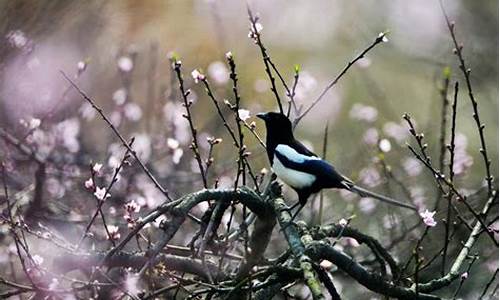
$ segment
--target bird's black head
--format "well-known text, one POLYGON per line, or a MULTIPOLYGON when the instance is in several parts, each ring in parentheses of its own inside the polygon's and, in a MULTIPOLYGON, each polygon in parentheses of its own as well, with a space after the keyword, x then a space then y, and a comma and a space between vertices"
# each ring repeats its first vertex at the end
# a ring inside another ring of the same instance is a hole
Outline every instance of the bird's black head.
POLYGON ((265 121, 267 133, 266 139, 268 147, 270 146, 270 142, 277 143, 289 142, 289 141, 293 140, 293 136, 292 125, 290 121, 284 114, 273 112, 268 112, 266 113, 260 113, 256 116, 265 121))

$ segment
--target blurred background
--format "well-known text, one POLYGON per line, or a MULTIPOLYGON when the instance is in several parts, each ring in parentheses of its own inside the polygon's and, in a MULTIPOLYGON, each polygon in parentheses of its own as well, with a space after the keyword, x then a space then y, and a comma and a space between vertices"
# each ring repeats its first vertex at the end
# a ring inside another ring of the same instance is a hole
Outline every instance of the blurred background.
MULTIPOLYGON (((190 139, 189 127, 181 115, 183 109, 168 57, 174 53, 181 59, 186 87, 192 89, 193 113, 204 155, 208 152, 207 137, 220 137, 225 141, 214 149, 214 164, 211 168, 210 183, 231 187, 234 180, 236 152, 201 84, 196 85, 190 74, 196 68, 206 74, 219 100, 233 99, 225 53, 231 50, 236 63, 243 108, 250 111, 248 122, 256 121, 259 135, 265 137, 263 125, 253 117, 258 112, 277 109, 259 49, 248 36, 249 25, 245 1, 216 0, 196 1, 2 1, 0 8, 0 127, 24 141, 55 163, 47 178, 47 200, 71 207, 76 202, 77 211, 65 210, 88 219, 80 197, 92 198, 82 184, 89 176, 85 167, 91 162, 102 162, 108 177, 123 153, 115 136, 90 106, 70 88, 59 71, 67 73, 93 98, 126 137, 136 136, 135 148, 174 197, 202 188, 188 143, 190 139)), ((423 208, 433 209, 437 198, 437 189, 433 178, 411 154, 404 144, 412 139, 401 117, 406 111, 414 118, 418 131, 424 132, 433 161, 438 162, 442 98, 440 94, 447 68, 451 70, 450 100, 454 81, 462 83, 458 101, 456 181, 464 193, 473 193, 484 185, 484 171, 477 130, 471 116, 472 110, 445 21, 437 0, 355 1, 281 1, 249 1, 252 10, 260 16, 262 38, 272 59, 291 86, 295 64, 301 65, 296 99, 298 104, 307 106, 351 59, 368 46, 381 32, 388 31, 389 42, 379 45, 353 67, 314 109, 302 121, 296 131, 297 136, 318 153, 322 152, 325 127, 328 123, 327 158, 343 173, 366 187, 399 198, 408 196, 388 176, 388 168, 410 193, 413 202, 423 208)), ((448 14, 455 23, 458 40, 462 42, 482 120, 486 125, 486 138, 494 174, 498 174, 498 1, 454 1, 443 1, 448 14)), ((311 200, 301 217, 312 224, 326 223, 356 215, 351 224, 387 244, 419 219, 410 219, 408 213, 376 202, 329 190, 324 195, 324 214, 319 220, 319 197, 311 200)), ((135 175, 120 181, 105 210, 117 209, 130 198, 141 199, 144 213, 162 201, 136 169, 135 175)), ((498 266, 496 249, 490 249, 484 236, 477 250, 481 258, 461 292, 465 299, 474 299, 475 282, 484 282, 498 266), (485 266, 489 271, 482 274, 479 265, 485 266)), ((33 165, 21 162, 14 149, 3 147, 2 159, 10 163, 13 187, 20 192, 32 184, 33 165)), ((264 150, 247 130, 246 140, 256 172, 269 167, 264 150)), ((408 239, 392 250, 398 259, 405 261, 415 240, 424 228, 417 228, 408 239)), ((348 299, 353 299, 364 289, 350 289, 349 277, 334 277, 348 299)), ((268 251, 272 257, 286 246, 280 235, 275 235, 276 242, 268 251)), ((442 246, 438 238, 426 242, 424 249, 430 253, 442 246)), ((354 255, 363 253, 348 242, 345 246, 354 255)), ((437 271, 431 267, 421 276, 435 276, 437 271)), ((291 204, 296 194, 287 190, 291 204)), ((285 100, 285 92, 280 84, 279 92, 285 100)))

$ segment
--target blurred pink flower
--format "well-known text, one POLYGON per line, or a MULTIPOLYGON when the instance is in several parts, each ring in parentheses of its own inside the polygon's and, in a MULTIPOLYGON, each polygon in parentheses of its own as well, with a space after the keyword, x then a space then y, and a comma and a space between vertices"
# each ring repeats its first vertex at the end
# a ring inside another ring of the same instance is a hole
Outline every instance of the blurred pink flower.
POLYGON ((453 166, 453 169, 456 175, 463 174, 467 169, 473 165, 473 157, 467 153, 467 147, 468 141, 465 135, 461 133, 457 133, 455 139, 455 154, 453 166))
POLYGON ((378 132, 376 128, 371 128, 367 129, 363 136, 363 142, 369 145, 373 145, 372 146, 377 144, 379 137, 379 136, 378 132))
POLYGON ((430 227, 433 227, 437 225, 437 223, 434 219, 435 211, 431 212, 426 209, 424 212, 421 212, 419 213, 424 223, 425 224, 430 227))
POLYGON ((369 214, 373 212, 376 207, 376 203, 374 199, 372 198, 362 198, 359 202, 358 206, 362 213, 363 212, 365 214, 369 214))
POLYGON ((412 177, 418 176, 422 171, 423 168, 421 163, 420 162, 420 161, 415 158, 411 157, 408 157, 403 160, 402 164, 403 168, 408 175, 412 177))
POLYGON ((119 70, 123 72, 129 72, 133 69, 134 65, 132 60, 130 57, 126 56, 123 56, 119 58, 117 63, 118 65, 119 70))
POLYGON ((178 140, 172 138, 168 138, 167 141, 167 145, 170 149, 174 149, 173 150, 178 148, 179 146, 179 141, 176 141, 178 140))
POLYGON ((296 87, 295 93, 295 99, 299 101, 306 101, 308 98, 310 93, 315 89, 317 85, 317 81, 315 77, 314 77, 307 71, 302 71, 300 74, 299 80, 296 87))
POLYGON ((215 61, 208 66, 208 74, 213 81, 217 84, 222 85, 227 83, 229 79, 229 71, 225 64, 224 63, 219 61, 215 61))
POLYGON ((63 145, 69 152, 74 153, 78 152, 80 148, 80 143, 78 137, 80 130, 80 122, 78 118, 72 118, 63 121, 57 124, 54 129, 56 134, 57 139, 62 142, 63 145))
POLYGON ((368 122, 373 122, 377 119, 378 113, 377 109, 371 106, 364 105, 359 103, 355 103, 352 107, 349 114, 351 119, 368 122))
POLYGON ((138 105, 135 103, 127 103, 124 107, 124 114, 126 118, 132 121, 137 121, 141 119, 142 117, 142 110, 139 105, 138 105))
POLYGON ((394 122, 388 122, 383 126, 383 130, 386 135, 394 139, 398 142, 402 142, 405 140, 409 133, 407 127, 403 124, 398 124, 394 122))
POLYGON ((142 162, 145 163, 150 159, 152 152, 151 143, 151 139, 149 135, 144 133, 138 134, 137 133, 132 135, 135 136, 135 142, 133 146, 134 150, 136 151, 137 155, 142 162))
POLYGON ((124 88, 120 88, 113 93, 112 98, 116 105, 123 105, 125 102, 127 98, 127 92, 124 88))
POLYGON ((83 103, 79 109, 79 112, 82 118, 86 121, 90 121, 94 119, 96 115, 96 111, 95 110, 89 103, 85 102, 86 103, 83 103))
POLYGON ((373 167, 366 167, 361 170, 359 176, 359 180, 364 184, 370 187, 375 187, 380 184, 381 180, 380 174, 379 173, 377 169, 373 167))
POLYGON ((10 45, 17 48, 21 48, 25 47, 28 43, 28 39, 23 31, 19 30, 14 30, 9 32, 6 36, 7 39, 10 45))

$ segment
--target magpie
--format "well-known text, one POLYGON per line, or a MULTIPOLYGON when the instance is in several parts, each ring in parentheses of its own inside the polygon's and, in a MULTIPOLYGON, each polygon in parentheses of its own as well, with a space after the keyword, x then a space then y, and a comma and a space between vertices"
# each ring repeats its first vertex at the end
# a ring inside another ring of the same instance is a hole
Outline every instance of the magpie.
POLYGON ((308 201, 309 196, 316 193, 323 189, 330 188, 345 189, 358 194, 361 197, 370 197, 398 206, 411 209, 417 211, 416 207, 367 190, 354 184, 354 182, 336 171, 332 165, 309 150, 301 143, 294 138, 291 121, 284 114, 274 112, 258 113, 256 116, 264 121, 266 126, 266 150, 273 172, 285 183, 295 190, 298 196, 298 202, 288 209, 291 210, 300 205, 297 212, 291 217, 291 223, 308 201))

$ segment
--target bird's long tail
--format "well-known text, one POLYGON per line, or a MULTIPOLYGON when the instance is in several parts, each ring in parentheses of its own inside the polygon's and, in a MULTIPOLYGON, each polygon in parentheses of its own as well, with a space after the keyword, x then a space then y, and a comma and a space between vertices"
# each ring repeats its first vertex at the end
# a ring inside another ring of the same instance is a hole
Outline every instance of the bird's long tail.
POLYGON ((374 198, 379 200, 393 205, 402 207, 410 209, 417 211, 416 207, 410 204, 404 203, 376 193, 370 191, 355 185, 352 185, 349 187, 350 191, 357 193, 360 197, 369 197, 374 198))

